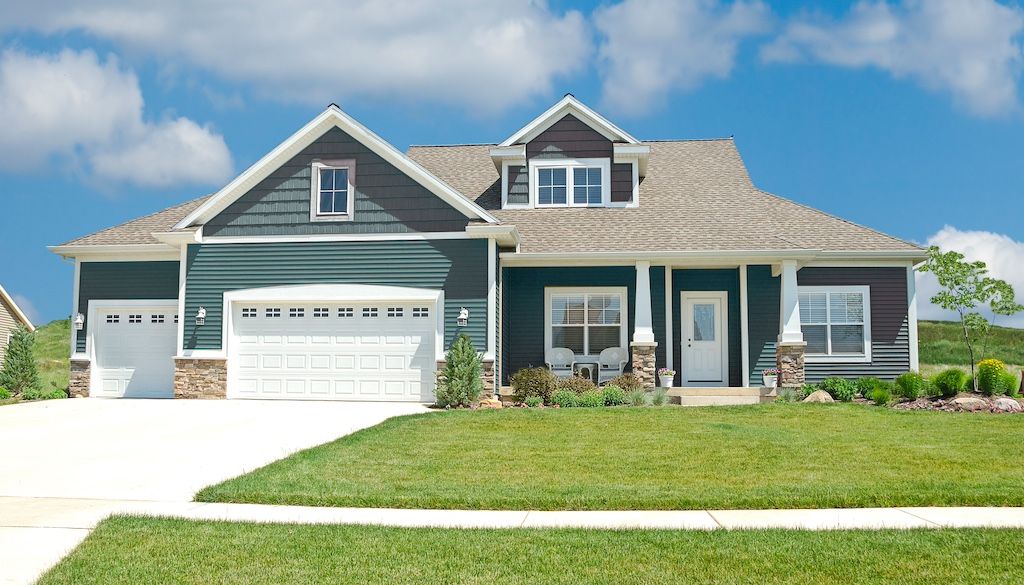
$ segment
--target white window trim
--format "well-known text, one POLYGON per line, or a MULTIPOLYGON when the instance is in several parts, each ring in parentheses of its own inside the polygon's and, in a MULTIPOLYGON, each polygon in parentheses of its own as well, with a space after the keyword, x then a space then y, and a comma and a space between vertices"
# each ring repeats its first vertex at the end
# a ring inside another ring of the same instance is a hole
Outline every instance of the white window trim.
MULTIPOLYGON (((798 286, 798 295, 802 293, 859 293, 863 295, 864 333, 864 346, 865 350, 863 354, 815 354, 808 352, 804 359, 809 363, 870 363, 872 359, 870 286, 864 285, 856 286, 798 286)), ((826 330, 826 345, 831 351, 831 302, 829 297, 826 302, 826 312, 828 324, 826 330)))
MULTIPOLYGON (((544 304, 545 324, 544 334, 545 338, 545 358, 552 348, 552 332, 551 311, 553 295, 592 294, 614 294, 620 296, 620 346, 628 350, 628 319, 629 315, 627 287, 545 287, 545 300, 544 304)), ((595 354, 577 354, 577 361, 589 360, 596 361, 599 356, 595 354)))
POLYGON ((610 207, 611 187, 611 158, 588 158, 586 159, 536 159, 529 161, 529 190, 530 206, 538 208, 596 207, 610 207), (602 175, 602 183, 601 187, 602 199, 601 204, 578 204, 573 201, 573 174, 572 169, 581 167, 597 167, 601 169, 602 175), (566 185, 567 193, 567 204, 539 204, 538 171, 542 168, 563 168, 567 169, 566 185))
POLYGON ((342 160, 316 160, 311 163, 311 183, 310 222, 341 221, 352 221, 354 214, 355 188, 354 183, 356 171, 356 161, 352 159, 342 160), (347 207, 346 212, 321 213, 319 209, 320 172, 324 169, 347 169, 348 188, 347 207))

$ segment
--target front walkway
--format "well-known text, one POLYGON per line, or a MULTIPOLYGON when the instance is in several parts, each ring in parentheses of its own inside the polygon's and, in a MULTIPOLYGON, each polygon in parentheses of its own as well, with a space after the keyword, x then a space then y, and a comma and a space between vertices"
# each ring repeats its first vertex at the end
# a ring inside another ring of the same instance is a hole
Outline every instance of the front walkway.
POLYGON ((250 471, 302 449, 321 444, 398 415, 426 411, 421 404, 260 401, 117 400, 93 398, 17 404, 0 407, 0 443, 5 449, 0 461, 0 585, 30 582, 76 546, 96 523, 129 500, 146 501, 149 507, 160 503, 187 504, 199 489, 250 471))

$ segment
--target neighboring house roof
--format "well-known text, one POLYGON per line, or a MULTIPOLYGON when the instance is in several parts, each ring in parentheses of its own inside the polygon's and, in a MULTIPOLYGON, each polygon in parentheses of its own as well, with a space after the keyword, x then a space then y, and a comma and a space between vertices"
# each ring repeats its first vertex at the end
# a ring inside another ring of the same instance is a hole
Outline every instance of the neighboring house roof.
POLYGON ((410 157, 497 217, 502 223, 515 225, 521 236, 520 252, 546 254, 566 253, 659 252, 787 250, 813 250, 861 252, 920 251, 918 246, 763 191, 754 186, 732 139, 704 140, 650 141, 650 163, 639 190, 639 205, 634 208, 577 208, 501 209, 500 178, 490 156, 491 145, 447 146, 415 146, 408 151, 410 157))
POLYGON ((13 298, 9 295, 2 285, 0 285, 0 304, 4 305, 14 318, 18 319, 30 332, 35 331, 35 327, 26 315, 15 302, 13 298))
POLYGON ((58 247, 73 246, 104 246, 161 244, 152 234, 172 231, 175 225, 202 205, 211 196, 207 195, 167 209, 66 242, 58 247))

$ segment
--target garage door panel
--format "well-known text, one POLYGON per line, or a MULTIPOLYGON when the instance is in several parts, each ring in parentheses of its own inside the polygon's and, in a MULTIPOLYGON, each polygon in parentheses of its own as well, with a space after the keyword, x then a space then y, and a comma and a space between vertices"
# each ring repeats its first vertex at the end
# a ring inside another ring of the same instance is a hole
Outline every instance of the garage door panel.
POLYGON ((232 308, 232 336, 229 342, 229 396, 260 398, 296 398, 354 400, 431 400, 435 366, 433 319, 412 316, 414 307, 393 303, 378 303, 373 306, 365 306, 355 303, 236 303, 232 308), (251 384, 235 393, 235 384, 245 380, 258 380, 255 393, 250 391, 251 384), (266 317, 276 313, 280 310, 280 317, 266 317))
POLYGON ((173 397, 174 357, 176 350, 176 324, 172 317, 176 311, 175 306, 157 307, 102 307, 93 312, 96 322, 92 338, 93 368, 93 393, 98 396, 115 397, 173 397))

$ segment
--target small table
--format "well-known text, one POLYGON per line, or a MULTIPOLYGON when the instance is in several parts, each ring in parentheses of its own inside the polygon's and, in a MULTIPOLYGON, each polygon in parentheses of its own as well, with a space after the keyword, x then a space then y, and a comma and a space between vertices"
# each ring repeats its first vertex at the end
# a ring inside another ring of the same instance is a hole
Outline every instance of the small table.
POLYGON ((573 370, 574 374, 578 374, 586 370, 586 377, 596 384, 597 383, 596 374, 599 367, 599 362, 585 362, 575 362, 573 365, 573 370))

